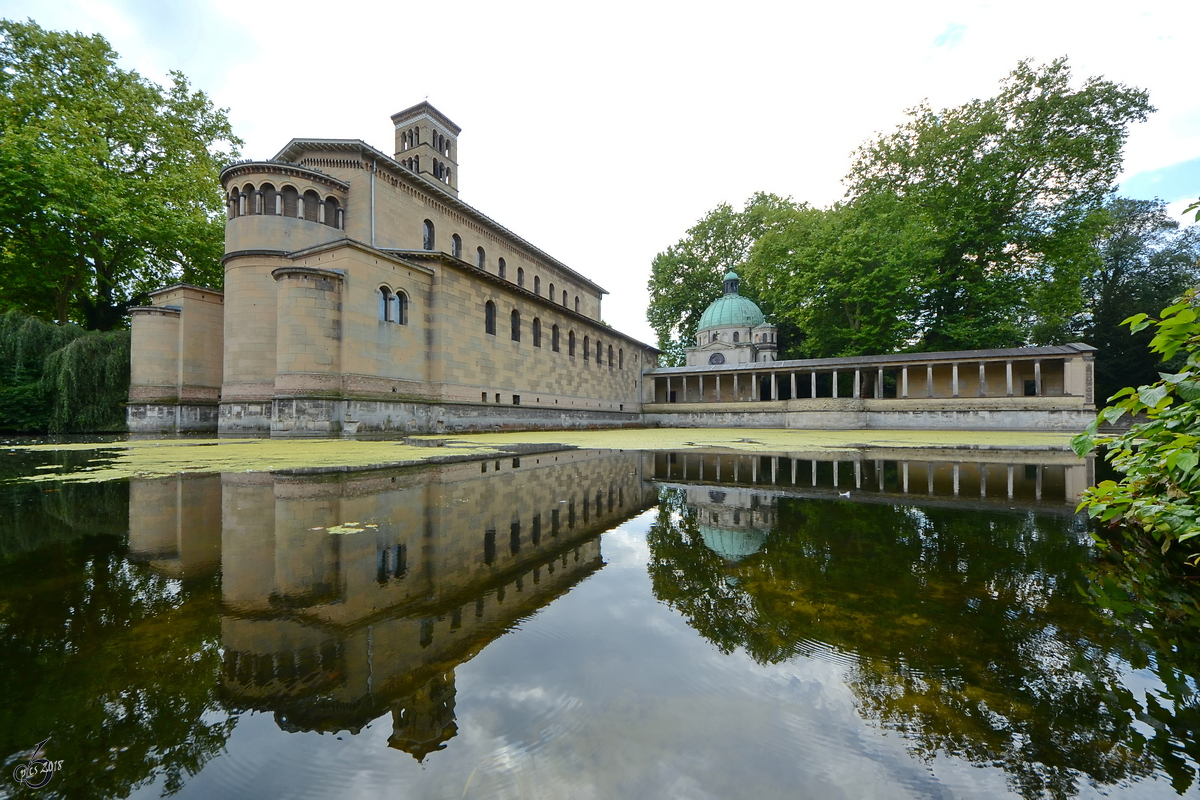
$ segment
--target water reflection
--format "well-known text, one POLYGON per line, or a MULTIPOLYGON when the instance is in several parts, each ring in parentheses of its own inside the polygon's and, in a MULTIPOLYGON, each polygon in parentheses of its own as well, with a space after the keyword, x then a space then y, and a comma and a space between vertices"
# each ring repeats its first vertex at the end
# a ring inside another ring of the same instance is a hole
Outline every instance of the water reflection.
POLYGON ((1132 571, 1121 552, 1100 560, 1073 506, 1093 467, 1063 453, 998 451, 974 461, 946 452, 866 451, 847 455, 571 452, 403 470, 309 474, 231 474, 86 485, 10 487, 0 508, 0 672, 5 696, 0 734, 9 769, 0 772, 0 796, 14 794, 9 777, 19 752, 53 732, 56 757, 73 766, 38 796, 151 794, 331 796, 383 786, 413 796, 757 796, 816 796, 993 794, 999 782, 1025 797, 1066 797, 1092 791, 1162 795, 1196 790, 1200 605, 1163 574, 1132 571), (349 731, 344 742, 292 733, 349 731), (657 504, 635 523, 612 529, 657 504))
POLYGON ((1109 787, 1165 769, 1181 792, 1190 786, 1195 765, 1184 763, 1178 734, 1192 742, 1195 730, 1178 725, 1170 747, 1148 747, 1145 735, 1154 696, 1139 697, 1127 686, 1128 664, 1146 664, 1149 655, 1123 630, 1109 625, 1079 598, 1090 558, 1088 529, 1070 511, 1091 466, 1049 455, 1027 454, 1018 465, 867 460, 836 463, 765 456, 679 455, 656 458, 653 473, 663 486, 657 520, 649 535, 654 595, 680 611, 694 628, 726 653, 741 648, 762 665, 813 655, 843 662, 862 714, 903 735, 912 754, 927 761, 941 753, 1004 769, 1011 788, 1026 797, 1074 795, 1081 781, 1109 787), (989 504, 995 512, 982 520, 976 510, 989 504))
POLYGON ((603 566, 599 534, 653 504, 655 492, 643 479, 641 457, 634 453, 579 451, 442 466, 431 469, 287 476, 256 473, 130 482, 130 552, 166 574, 194 574, 221 564, 221 698, 228 707, 273 712, 279 728, 288 731, 356 732, 390 711, 393 732, 388 744, 421 760, 456 734, 454 669, 520 621, 603 566))

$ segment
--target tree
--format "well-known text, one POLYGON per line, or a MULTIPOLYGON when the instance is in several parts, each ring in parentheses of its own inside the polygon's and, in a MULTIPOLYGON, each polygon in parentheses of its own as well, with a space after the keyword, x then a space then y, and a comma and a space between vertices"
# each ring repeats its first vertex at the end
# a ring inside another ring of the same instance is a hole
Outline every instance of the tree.
POLYGON ((893 352, 906 346, 914 331, 918 296, 910 265, 922 257, 910 248, 920 246, 920 238, 912 236, 913 220, 897 213, 896 203, 885 196, 867 198, 854 205, 836 205, 826 211, 805 205, 774 209, 742 272, 764 298, 770 298, 778 324, 795 326, 781 357, 829 357, 893 352))
POLYGON ((220 166, 237 154, 241 141, 233 134, 224 109, 214 109, 204 92, 192 92, 183 74, 171 72, 172 85, 166 89, 116 65, 117 55, 102 37, 43 30, 33 22, 0 21, 0 185, 0 293, 6 304, 65 324, 70 319, 104 331, 120 326, 128 307, 143 301, 146 290, 174 280, 220 286, 224 204, 218 178, 220 166))
MULTIPOLYGON (((694 343, 700 317, 707 306, 722 295, 722 277, 726 272, 740 268, 770 217, 780 209, 793 206, 791 200, 760 192, 749 199, 742 211, 736 211, 728 204, 721 204, 689 229, 683 239, 657 255, 653 261, 648 287, 650 298, 647 317, 657 335, 658 347, 664 352, 660 362, 663 366, 680 365, 684 360, 684 348, 694 343)), ((753 281, 743 284, 743 293, 755 300, 753 281)))
POLYGON ((1120 481, 1106 480, 1087 490, 1080 505, 1093 518, 1132 540, 1135 545, 1158 550, 1165 556, 1172 547, 1185 553, 1193 566, 1200 565, 1200 483, 1200 317, 1200 289, 1190 290, 1175 304, 1164 309, 1157 320, 1142 312, 1125 321, 1134 333, 1154 327, 1151 349, 1169 363, 1177 354, 1185 357, 1183 368, 1179 373, 1161 373, 1161 380, 1136 388, 1125 388, 1112 396, 1113 405, 1104 409, 1085 431, 1071 441, 1075 450, 1081 457, 1098 445, 1107 447, 1106 458, 1123 477, 1120 481), (1144 421, 1137 421, 1124 433, 1113 437, 1096 435, 1101 422, 1115 423, 1127 413, 1132 419, 1144 414, 1144 421))
POLYGON ((1099 397, 1107 398, 1123 387, 1148 384, 1157 380, 1161 361, 1149 352, 1152 331, 1144 330, 1132 335, 1120 325, 1122 321, 1138 313, 1155 314, 1197 281, 1200 256, 1200 225, 1183 228, 1169 215, 1163 202, 1138 200, 1112 196, 1105 203, 1109 221, 1098 244, 1099 264, 1083 281, 1084 309, 1072 326, 1078 338, 1100 349, 1096 365, 1096 383, 1099 397))
POLYGON ((856 205, 881 196, 896 200, 896 214, 919 223, 923 229, 925 257, 913 264, 920 303, 916 326, 924 349, 983 348, 1058 341, 1082 304, 1079 288, 1082 277, 1095 267, 1093 243, 1106 219, 1101 207, 1121 166, 1121 153, 1130 123, 1143 120, 1152 110, 1146 92, 1093 77, 1074 90, 1065 58, 1038 67, 1025 60, 1002 82, 999 95, 937 112, 924 104, 912 110, 908 123, 860 148, 848 179, 850 202, 856 205))

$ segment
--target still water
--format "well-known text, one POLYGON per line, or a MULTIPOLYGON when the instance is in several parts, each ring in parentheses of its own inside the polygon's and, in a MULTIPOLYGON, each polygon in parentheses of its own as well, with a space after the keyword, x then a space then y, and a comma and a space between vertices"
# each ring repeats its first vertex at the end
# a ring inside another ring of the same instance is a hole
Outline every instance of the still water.
MULTIPOLYGON (((28 797, 812 798, 1197 796, 1196 663, 1097 606, 1084 592, 1101 561, 1074 506, 1094 467, 1063 453, 926 453, 866 452, 837 461, 788 456, 578 450, 424 468, 302 475, 241 473, 104 483, 0 484, 0 682, 1 795, 28 797), (29 789, 14 778, 47 736, 41 755, 56 768, 44 788, 29 789)), ((0 477, 32 471, 48 457, 13 453, 0 477)))

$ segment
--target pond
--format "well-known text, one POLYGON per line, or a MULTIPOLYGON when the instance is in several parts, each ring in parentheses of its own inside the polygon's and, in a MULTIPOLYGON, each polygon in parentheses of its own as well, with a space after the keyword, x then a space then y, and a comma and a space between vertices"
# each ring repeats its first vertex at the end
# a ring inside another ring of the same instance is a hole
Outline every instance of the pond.
POLYGON ((87 483, 12 480, 87 453, 9 452, 0 475, 0 678, 3 688, 0 795, 28 797, 830 798, 899 797, 1170 797, 1196 794, 1198 708, 1193 651, 1145 634, 1154 625, 1103 607, 1087 589, 1106 568, 1074 506, 1096 467, 1062 451, 860 451, 838 455, 648 452, 576 449, 408 468, 318 472, 243 472, 87 483), (44 787, 33 789, 28 764, 40 756, 52 770, 44 787))

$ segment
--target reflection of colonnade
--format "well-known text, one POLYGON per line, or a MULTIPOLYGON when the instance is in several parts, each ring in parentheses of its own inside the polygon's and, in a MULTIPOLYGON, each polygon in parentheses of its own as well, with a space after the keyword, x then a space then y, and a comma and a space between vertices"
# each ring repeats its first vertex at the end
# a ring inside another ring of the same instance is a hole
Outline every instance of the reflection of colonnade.
POLYGON ((643 478, 639 454, 607 451, 570 451, 414 469, 308 475, 231 473, 216 477, 134 481, 130 496, 159 497, 158 504, 131 504, 131 549, 162 559, 168 541, 195 535, 180 505, 220 509, 220 518, 207 517, 208 538, 219 532, 223 603, 224 695, 232 706, 275 711, 278 724, 288 730, 355 731, 390 709, 394 720, 391 744, 420 758, 454 735, 454 670, 521 619, 545 605, 603 565, 598 535, 655 503, 656 492, 643 478))
POLYGON ((956 505, 975 503, 1013 507, 1065 507, 1072 511, 1083 491, 1094 483, 1094 459, 1079 459, 1069 452, 1041 451, 987 451, 921 450, 921 461, 902 450, 882 449, 840 454, 788 454, 658 453, 645 455, 654 462, 645 469, 656 481, 689 485, 754 486, 796 496, 833 497, 848 491, 856 501, 903 499, 908 502, 927 503, 952 498, 956 505))

